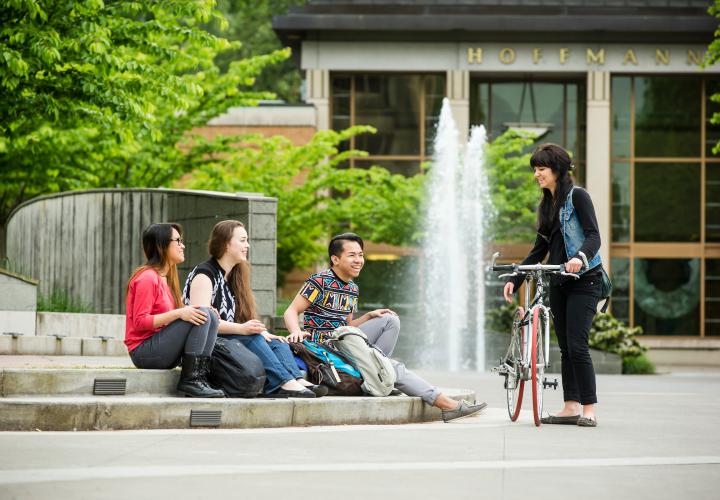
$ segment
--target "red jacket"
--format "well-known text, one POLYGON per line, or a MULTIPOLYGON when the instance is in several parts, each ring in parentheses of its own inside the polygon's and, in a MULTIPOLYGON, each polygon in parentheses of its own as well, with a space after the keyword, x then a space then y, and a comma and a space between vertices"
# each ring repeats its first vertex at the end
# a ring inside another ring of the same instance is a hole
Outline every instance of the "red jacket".
POLYGON ((126 300, 126 326, 125 343, 128 347, 128 351, 132 351, 155 333, 162 328, 153 328, 153 316, 167 312, 176 308, 175 302, 169 286, 154 269, 150 268, 143 271, 133 278, 129 285, 126 300))

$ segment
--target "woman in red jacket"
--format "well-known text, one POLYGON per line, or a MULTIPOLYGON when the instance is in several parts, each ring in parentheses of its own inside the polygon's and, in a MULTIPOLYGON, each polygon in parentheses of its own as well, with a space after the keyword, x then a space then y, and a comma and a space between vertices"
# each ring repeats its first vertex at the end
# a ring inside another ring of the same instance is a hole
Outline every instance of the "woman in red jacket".
POLYGON ((188 306, 183 307, 180 297, 179 282, 176 265, 184 261, 184 244, 181 236, 182 228, 176 224, 163 223, 149 225, 143 232, 142 241, 147 262, 133 273, 127 286, 126 305, 126 333, 125 340, 131 359, 136 367, 148 369, 167 369, 176 367, 182 359, 182 370, 177 390, 187 396, 200 397, 224 397, 224 393, 211 387, 206 380, 210 356, 217 336, 218 322, 217 313, 208 307, 188 306))

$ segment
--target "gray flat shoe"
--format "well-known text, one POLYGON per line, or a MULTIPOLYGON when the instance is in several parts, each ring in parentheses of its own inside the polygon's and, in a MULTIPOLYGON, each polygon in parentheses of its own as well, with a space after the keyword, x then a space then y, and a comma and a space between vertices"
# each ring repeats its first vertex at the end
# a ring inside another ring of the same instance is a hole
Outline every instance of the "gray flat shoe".
POLYGON ((595 419, 588 418, 584 417, 580 417, 577 422, 577 425, 581 427, 596 427, 597 425, 597 420, 595 419))
POLYGON ((544 424, 572 425, 579 425, 580 415, 568 416, 559 416, 549 415, 549 416, 541 418, 541 423, 544 424))
POLYGON ((478 404, 470 405, 466 400, 461 400, 457 408, 453 410, 442 410, 442 417, 444 422, 448 422, 454 420, 470 416, 475 414, 487 407, 487 403, 483 402, 478 404))

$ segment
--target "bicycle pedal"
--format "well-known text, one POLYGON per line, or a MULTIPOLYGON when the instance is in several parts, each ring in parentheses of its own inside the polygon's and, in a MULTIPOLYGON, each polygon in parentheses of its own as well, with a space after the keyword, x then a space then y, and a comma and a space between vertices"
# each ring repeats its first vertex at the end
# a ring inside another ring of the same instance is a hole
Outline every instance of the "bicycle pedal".
POLYGON ((555 378, 554 381, 550 381, 549 382, 547 378, 543 378, 543 387, 544 389, 550 387, 551 387, 555 390, 557 390, 558 386, 558 382, 555 378))

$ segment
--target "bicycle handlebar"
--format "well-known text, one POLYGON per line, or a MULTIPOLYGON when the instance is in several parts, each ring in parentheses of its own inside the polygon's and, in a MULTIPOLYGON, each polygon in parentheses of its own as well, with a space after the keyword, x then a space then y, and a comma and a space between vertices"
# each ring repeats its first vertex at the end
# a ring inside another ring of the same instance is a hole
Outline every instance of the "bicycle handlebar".
POLYGON ((532 264, 533 265, 520 265, 516 264, 500 265, 495 264, 496 259, 500 256, 500 252, 495 252, 492 257, 492 263, 490 269, 497 272, 502 271, 511 271, 510 274, 501 275, 500 277, 510 276, 532 272, 542 271, 552 273, 556 273, 561 275, 573 277, 577 279, 580 276, 574 273, 569 273, 565 271, 565 265, 562 264, 558 265, 532 264))

